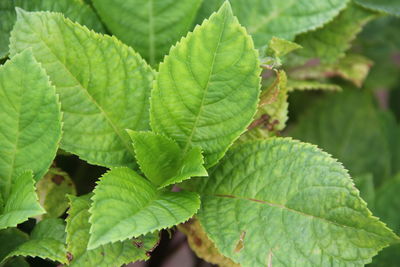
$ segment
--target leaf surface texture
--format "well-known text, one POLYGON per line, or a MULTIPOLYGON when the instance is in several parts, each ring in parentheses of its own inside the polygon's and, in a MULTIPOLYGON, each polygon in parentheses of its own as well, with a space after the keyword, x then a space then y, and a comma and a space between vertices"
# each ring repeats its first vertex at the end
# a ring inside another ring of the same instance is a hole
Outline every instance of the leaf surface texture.
MULTIPOLYGON (((269 0, 230 0, 234 13, 253 38, 257 48, 266 46, 273 36, 289 40, 293 40, 296 35, 318 28, 330 21, 341 12, 340 11, 346 7, 348 0, 333 0, 329 1, 313 0, 287 0, 283 1, 269 0)), ((199 12, 200 20, 205 17, 209 16, 212 12, 217 10, 224 0, 209 1, 205 0, 199 12)))
POLYGON ((163 187, 180 182, 194 176, 208 176, 207 172, 203 166, 204 163, 201 151, 198 147, 192 149, 185 154, 183 152, 176 142, 166 137, 150 132, 139 132, 129 131, 131 138, 132 138, 137 160, 141 169, 146 176, 153 184, 162 188, 163 187))
POLYGON ((91 202, 90 201, 90 195, 85 195, 81 197, 69 196, 71 205, 68 214, 66 232, 67 230, 67 249, 70 260, 69 266, 76 267, 91 267, 95 266, 102 267, 118 266, 139 260, 144 260, 148 259, 146 252, 151 251, 159 239, 157 234, 151 234, 132 240, 127 240, 123 242, 117 242, 101 246, 95 249, 89 250, 87 248, 90 236, 89 232, 90 226, 89 219, 90 215, 89 210, 91 202))
POLYGON ((90 163, 107 167, 120 166, 128 166, 135 167, 134 154, 130 139, 124 129, 145 130, 149 128, 148 116, 150 87, 153 79, 153 72, 136 52, 113 37, 98 34, 65 18, 60 14, 45 12, 28 13, 20 10, 16 24, 11 35, 11 55, 26 48, 31 47, 36 58, 46 70, 57 89, 61 102, 63 114, 64 131, 61 147, 65 150, 73 153, 90 163))
POLYGON ((128 1, 122 0, 115 0, 111 3, 106 0, 94 0, 93 2, 102 19, 109 29, 114 34, 124 42, 132 47, 147 59, 151 66, 159 63, 168 52, 171 46, 177 42, 191 27, 197 11, 202 1, 200 0, 164 0, 160 1, 154 0, 132 0, 128 1))
POLYGON ((202 197, 202 205, 198 215, 201 224, 208 235, 222 253, 243 266, 363 266, 381 249, 399 240, 394 233, 370 213, 348 174, 341 164, 314 146, 285 138, 272 138, 268 140, 249 142, 233 148, 214 170, 208 179, 201 182, 198 188, 202 197))
POLYGON ((10 33, 16 20, 15 6, 28 11, 47 11, 60 12, 69 18, 82 24, 98 32, 103 32, 104 29, 99 19, 90 6, 84 3, 80 0, 59 0, 55 1, 51 0, 14 0, 10 1, 1 1, 0 6, 0 15, 2 22, 0 25, 0 58, 7 56, 8 50, 10 33))
POLYGON ((229 3, 227 1, 218 12, 214 14, 200 26, 190 33, 171 49, 170 53, 160 65, 158 77, 152 92, 151 115, 151 124, 154 131, 165 135, 176 141, 182 147, 185 154, 192 147, 199 146, 203 151, 207 168, 214 165, 222 156, 235 139, 246 129, 256 111, 260 84, 260 71, 258 56, 251 39, 232 13, 229 3))
POLYGON ((93 249, 100 245, 135 237, 173 226, 187 220, 196 213, 200 205, 199 197, 196 193, 184 191, 177 192, 161 191, 156 188, 151 182, 127 168, 115 168, 104 175, 94 190, 93 203, 90 210, 91 235, 88 248, 93 249))

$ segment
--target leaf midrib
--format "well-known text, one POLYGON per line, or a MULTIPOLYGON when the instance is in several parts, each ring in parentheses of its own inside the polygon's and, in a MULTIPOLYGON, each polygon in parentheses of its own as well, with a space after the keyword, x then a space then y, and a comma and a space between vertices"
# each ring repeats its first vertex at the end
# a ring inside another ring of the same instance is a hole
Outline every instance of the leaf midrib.
POLYGON ((353 226, 347 225, 342 224, 334 221, 329 220, 325 218, 311 214, 306 213, 301 211, 290 208, 282 204, 275 203, 263 200, 256 199, 252 198, 248 198, 234 195, 216 194, 212 194, 214 195, 201 195, 203 196, 207 196, 224 198, 228 198, 242 200, 268 205, 268 206, 282 209, 286 210, 290 212, 296 213, 306 217, 311 217, 309 218, 321 220, 329 224, 331 224, 344 228, 349 228, 354 229, 359 231, 361 230, 378 237, 381 239, 387 239, 387 237, 379 235, 379 234, 372 232, 368 231, 365 229, 361 228, 357 228, 353 226))
MULTIPOLYGON (((162 195, 161 191, 156 191, 156 189, 154 195, 149 198, 146 204, 139 208, 133 212, 125 216, 125 218, 121 219, 118 224, 114 225, 113 227, 116 227, 127 221, 131 221, 136 215, 149 207, 156 201, 160 199, 162 195)), ((112 227, 107 229, 102 231, 101 234, 98 234, 99 237, 94 240, 98 242, 98 240, 102 238, 110 232, 112 231, 112 227)), ((90 208, 88 213, 91 213, 89 221, 92 219, 93 215, 94 214, 90 212, 90 208)), ((117 240, 122 242, 129 238, 125 238, 124 240, 117 240)), ((90 227, 90 230, 92 230, 92 227, 90 227)), ((112 185, 108 185, 106 186, 110 186, 112 185)), ((97 200, 93 200, 93 202, 95 201, 97 200)), ((92 221, 92 225, 93 227, 93 223, 92 221)), ((102 199, 98 200, 101 201, 102 199)), ((92 208, 94 207, 93 205, 92 208)))
MULTIPOLYGON (((21 130, 20 123, 21 112, 22 100, 21 102, 22 95, 18 93, 19 99, 18 104, 18 109, 17 124, 16 122, 17 128, 17 132, 15 136, 15 138, 13 154, 10 166, 9 174, 6 179, 5 188, 3 192, 0 192, 5 195, 3 195, 3 199, 6 200, 10 194, 12 178, 14 171, 15 162, 18 150, 20 135, 20 128, 21 130)), ((20 85, 20 89, 22 86, 22 82, 20 79, 20 85)))
POLYGON ((207 95, 210 83, 212 74, 214 70, 215 61, 216 59, 222 38, 226 26, 227 16, 226 11, 225 11, 223 24, 222 25, 222 29, 219 36, 218 40, 217 45, 214 52, 209 74, 208 73, 208 78, 200 104, 198 113, 197 114, 194 121, 191 132, 187 139, 186 144, 183 150, 183 154, 186 154, 188 150, 191 146, 193 137, 202 112, 203 111, 204 103, 206 96, 207 95))

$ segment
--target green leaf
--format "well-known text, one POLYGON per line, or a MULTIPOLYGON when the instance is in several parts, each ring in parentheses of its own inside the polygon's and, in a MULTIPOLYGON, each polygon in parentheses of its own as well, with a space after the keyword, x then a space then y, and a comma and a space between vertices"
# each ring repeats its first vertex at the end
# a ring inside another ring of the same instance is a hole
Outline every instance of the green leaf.
POLYGON ((297 90, 303 91, 308 90, 314 90, 333 91, 342 91, 342 89, 339 85, 331 83, 322 82, 310 80, 298 80, 290 79, 292 80, 288 80, 287 88, 289 92, 297 90))
POLYGON ((352 42, 365 24, 377 16, 377 14, 360 7, 354 4, 350 4, 345 10, 341 12, 339 16, 322 28, 300 35, 296 38, 296 42, 304 48, 296 52, 296 56, 302 57, 305 61, 311 59, 316 58, 320 59, 322 63, 335 63, 340 58, 345 57, 345 52, 349 49, 352 42))
MULTIPOLYGON (((256 47, 262 47, 268 44, 273 36, 289 40, 293 40, 296 35, 315 29, 332 20, 340 11, 346 7, 348 0, 333 0, 329 1, 313 0, 282 1, 270 0, 249 0, 245 1, 241 0, 230 0, 234 13, 252 36, 254 40, 256 47)), ((224 0, 205 0, 199 13, 201 18, 207 17, 221 5, 224 0)))
POLYGON ((21 245, 10 253, 7 257, 20 256, 24 256, 39 257, 44 259, 48 259, 62 263, 67 263, 65 241, 66 238, 65 227, 63 220, 54 218, 46 219, 38 223, 35 227, 32 232, 29 240, 21 245))
MULTIPOLYGON (((0 67, 0 117, 3 121, 0 125, 0 194, 5 202, 8 198, 12 186, 25 186, 15 178, 24 171, 32 170, 35 180, 39 180, 46 172, 56 154, 58 144, 61 138, 61 117, 60 106, 54 88, 50 83, 48 77, 45 72, 35 60, 30 51, 25 51, 17 55, 0 67)), ((33 181, 27 182, 32 188, 24 188, 33 192, 33 181)), ((29 174, 25 173, 20 179, 29 180, 29 174)))
POLYGON ((400 2, 396 0, 378 0, 380 1, 372 0, 355 0, 355 2, 364 7, 370 9, 387 13, 393 15, 400 16, 400 2))
POLYGON ((272 51, 273 55, 277 57, 281 57, 286 55, 294 51, 302 48, 302 46, 296 43, 279 38, 273 36, 268 45, 268 49, 272 51))
POLYGON ((250 122, 256 110, 260 84, 260 72, 258 56, 251 39, 240 25, 232 13, 229 3, 227 1, 219 11, 190 33, 171 49, 170 53, 160 65, 159 72, 151 98, 151 124, 154 131, 165 135, 175 140, 183 149, 184 153, 197 146, 201 147, 203 151, 207 168, 214 165, 224 154, 233 141, 243 133, 250 122))
POLYGON ((165 0, 161 1, 147 0, 133 0, 129 1, 121 0, 115 0, 111 3, 107 0, 93 0, 94 5, 102 19, 110 30, 114 34, 125 43, 131 46, 143 56, 152 65, 158 64, 168 52, 171 46, 177 42, 192 26, 193 21, 202 0, 165 0))
POLYGON ((67 249, 70 262, 69 266, 74 267, 94 267, 92 266, 103 267, 118 266, 139 260, 144 260, 148 259, 147 253, 153 249, 158 240, 158 234, 150 234, 133 240, 129 240, 122 242, 116 242, 112 244, 103 245, 96 249, 91 250, 87 250, 87 245, 89 241, 89 228, 90 230, 89 218, 90 214, 88 210, 90 206, 89 194, 81 197, 69 196, 71 206, 68 212, 69 216, 67 218, 67 249))
POLYGON ((4 207, 1 208, 0 217, 0 229, 17 226, 17 224, 21 223, 31 217, 43 214, 45 211, 39 204, 37 195, 35 191, 33 175, 31 171, 27 171, 18 176, 16 176, 11 186, 10 191, 6 199, 4 207))
POLYGON ((160 188, 165 187, 169 185, 178 183, 195 176, 208 176, 207 172, 203 166, 204 163, 200 147, 191 148, 185 155, 176 142, 164 136, 151 132, 136 132, 128 130, 128 132, 132 139, 136 155, 136 158, 141 169, 145 175, 152 183, 160 188))
POLYGON ((116 241, 120 241, 174 226, 187 220, 196 213, 200 205, 199 196, 195 193, 183 191, 178 192, 160 191, 151 183, 128 168, 115 168, 104 175, 94 190, 93 203, 90 210, 91 215, 90 219, 91 227, 90 232, 91 234, 88 248, 93 249, 101 245, 116 241))
POLYGON ((76 195, 76 189, 74 184, 68 174, 57 168, 51 168, 45 176, 38 182, 36 186, 38 191, 39 201, 46 211, 46 214, 42 215, 44 219, 49 217, 56 218, 62 215, 68 207, 69 204, 66 195, 69 194, 76 195))
POLYGON ((97 16, 90 7, 90 6, 84 3, 80 0, 56 0, 58 1, 50 0, 14 0, 12 1, 1 1, 0 6, 0 15, 2 22, 0 25, 0 58, 4 57, 8 54, 9 36, 16 19, 15 7, 20 7, 29 11, 51 11, 64 13, 64 15, 71 19, 89 27, 89 28, 102 33, 104 29, 100 21, 97 16))
POLYGON ((355 54, 348 54, 343 58, 341 58, 336 62, 332 64, 321 64, 308 66, 306 65, 301 68, 295 68, 293 72, 289 72, 290 77, 294 79, 318 79, 323 81, 325 78, 339 77, 345 80, 352 82, 355 86, 360 87, 362 86, 366 78, 373 63, 371 60, 361 55, 355 54))
POLYGON ((126 166, 135 167, 134 153, 130 138, 124 129, 145 130, 149 128, 148 115, 150 90, 153 77, 153 72, 140 57, 130 48, 120 42, 114 37, 98 34, 65 18, 60 14, 44 12, 29 13, 19 10, 16 24, 11 34, 11 55, 28 47, 32 48, 35 58, 43 65, 57 89, 61 102, 64 119, 64 131, 61 147, 65 150, 75 154, 91 163, 108 167, 119 166, 126 166))
POLYGON ((27 241, 29 237, 28 236, 27 234, 21 231, 16 228, 10 228, 8 229, 0 230, 0 238, 1 242, 0 251, 0 266, 4 266, 5 262, 7 266, 9 259, 7 262, 6 259, 7 255, 10 253, 20 245, 27 241))
POLYGON ((296 43, 275 37, 274 37, 269 41, 267 49, 261 50, 260 54, 262 67, 268 69, 280 69, 282 66, 282 58, 294 51, 303 48, 296 43))
POLYGON ((368 262, 380 249, 400 240, 397 236, 375 217, 370 212, 343 166, 327 154, 313 146, 286 138, 272 138, 268 140, 249 142, 232 149, 210 175, 209 179, 199 180, 199 186, 202 202, 198 217, 204 229, 221 253, 244 266, 360 266, 368 262))
POLYGON ((300 118, 297 125, 289 134, 294 137, 306 142, 314 143, 343 162, 353 176, 363 175, 366 173, 372 173, 375 179, 376 184, 379 185, 386 178, 391 176, 391 148, 381 123, 381 119, 378 111, 372 102, 371 96, 363 92, 349 91, 327 97, 311 108, 300 118))

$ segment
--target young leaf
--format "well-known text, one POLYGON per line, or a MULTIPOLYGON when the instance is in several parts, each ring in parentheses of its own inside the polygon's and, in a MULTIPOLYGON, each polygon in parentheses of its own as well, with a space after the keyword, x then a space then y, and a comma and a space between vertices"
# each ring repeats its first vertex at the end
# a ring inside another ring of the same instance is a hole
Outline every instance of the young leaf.
MULTIPOLYGON (((272 0, 249 0, 245 1, 241 0, 231 0, 232 7, 239 20, 247 29, 249 33, 253 37, 256 47, 259 48, 268 44, 272 37, 277 37, 289 40, 293 40, 296 35, 315 29, 332 20, 341 10, 345 8, 349 0, 333 0, 329 1, 313 0, 280 1, 272 0)), ((205 0, 199 13, 202 18, 207 17, 221 5, 226 0, 205 0)))
POLYGON ((150 132, 136 132, 128 130, 128 132, 132 139, 137 161, 141 169, 146 176, 152 183, 160 188, 173 184, 175 184, 194 176, 208 176, 207 172, 203 166, 204 163, 200 148, 197 147, 193 148, 185 154, 183 152, 176 142, 164 136, 150 132))
POLYGON ((296 42, 304 48, 296 52, 296 55, 301 57, 307 60, 315 58, 319 59, 324 63, 335 63, 340 58, 345 57, 345 53, 350 47, 350 45, 365 24, 377 16, 377 14, 351 3, 343 12, 332 21, 320 29, 300 35, 296 38, 296 42))
POLYGON ((27 171, 18 176, 16 176, 10 189, 9 193, 6 198, 4 207, 0 211, 0 229, 17 226, 17 224, 22 223, 30 217, 36 216, 44 213, 45 211, 39 204, 37 195, 36 195, 35 191, 33 175, 31 171, 27 171))
MULTIPOLYGON (((58 144, 61 138, 61 117, 60 106, 54 88, 50 83, 46 73, 35 60, 31 51, 24 51, 5 63, 0 69, 0 117, 2 121, 0 125, 0 194, 5 202, 8 197, 13 183, 17 186, 25 186, 15 179, 23 171, 32 170, 35 180, 39 180, 46 172, 56 154, 58 144)), ((21 179, 29 180, 29 174, 24 174, 21 179)), ((29 183, 33 194, 33 181, 29 183)))
POLYGON ((116 241, 120 241, 170 227, 183 222, 187 220, 196 213, 200 205, 199 196, 195 193, 183 191, 179 192, 160 191, 151 183, 128 168, 115 168, 104 175, 100 180, 94 191, 93 202, 90 212, 91 233, 88 248, 93 249, 101 245, 116 241))
POLYGON ((111 3, 107 0, 94 0, 93 2, 102 19, 113 34, 132 47, 147 59, 150 64, 154 65, 160 62, 164 55, 168 53, 170 46, 174 44, 189 30, 192 25, 194 18, 202 0, 165 0, 161 1, 147 0, 133 0, 129 1, 121 0, 115 0, 111 3))
POLYGON ((378 111, 372 102, 371 96, 363 92, 351 92, 347 91, 324 99, 319 102, 300 117, 298 124, 293 129, 290 135, 303 141, 316 144, 342 162, 349 168, 350 172, 353 176, 363 175, 367 172, 372 173, 378 184, 391 175, 392 166, 390 161, 391 155, 390 145, 380 121, 381 120, 378 111))
POLYGON ((38 223, 33 230, 28 241, 20 245, 8 255, 8 257, 19 256, 24 256, 39 257, 43 259, 48 259, 62 263, 67 263, 65 241, 66 238, 65 227, 63 220, 54 218, 50 219, 46 219, 38 223))
POLYGON ((277 57, 282 57, 294 51, 303 48, 299 44, 279 38, 275 37, 273 37, 270 41, 268 45, 268 50, 273 52, 270 54, 272 54, 277 57))
POLYGON ((103 32, 104 29, 100 21, 94 11, 90 8, 91 7, 80 0, 56 0, 58 1, 50 0, 15 0, 11 1, 0 1, 0 15, 2 22, 0 25, 0 58, 4 57, 8 54, 9 36, 16 19, 15 7, 19 7, 29 11, 49 11, 60 12, 69 18, 82 24, 98 32, 103 32))
POLYGON ((202 203, 198 216, 201 224, 210 238, 224 255, 245 267, 250 266, 360 266, 369 262, 378 251, 392 243, 399 242, 399 238, 381 222, 370 213, 348 174, 341 164, 314 146, 285 138, 270 138, 272 139, 245 143, 232 149, 210 175, 209 179, 198 179, 202 203))
POLYGON ((40 203, 44 208, 47 212, 41 217, 46 218, 50 217, 52 218, 56 218, 62 215, 68 207, 68 200, 66 196, 68 194, 76 195, 76 190, 75 185, 69 175, 61 170, 57 168, 51 168, 48 172, 36 185, 40 203))
POLYGON ((86 195, 81 197, 69 196, 71 206, 68 212, 69 215, 67 219, 67 247, 69 262, 70 260, 69 266, 74 267, 91 267, 95 266, 100 267, 118 266, 139 260, 144 260, 148 259, 148 254, 154 247, 158 240, 158 234, 150 234, 131 240, 104 245, 92 250, 87 250, 87 245, 90 237, 89 233, 90 225, 88 220, 90 215, 88 210, 90 206, 90 195, 86 195))
POLYGON ((145 130, 149 128, 148 117, 150 87, 153 79, 153 72, 140 57, 130 48, 113 37, 97 34, 65 18, 60 14, 44 12, 38 12, 30 13, 19 10, 16 24, 11 34, 11 55, 31 46, 35 57, 43 65, 56 87, 59 94, 64 115, 64 133, 61 146, 64 150, 71 152, 94 164, 108 166, 135 166, 133 148, 129 137, 124 129, 145 130))
POLYGON ((267 49, 261 51, 260 55, 263 68, 277 70, 281 68, 282 64, 282 60, 285 56, 298 49, 301 49, 302 47, 296 43, 284 39, 273 37, 268 44, 267 49))
POLYGON ((165 135, 175 140, 183 148, 184 154, 193 147, 199 146, 203 150, 207 167, 214 165, 222 156, 235 139, 244 131, 251 120, 256 110, 260 84, 260 72, 258 56, 251 39, 240 25, 232 13, 229 3, 227 1, 218 12, 214 14, 200 26, 190 33, 171 49, 170 53, 160 65, 157 81, 152 92, 151 105, 151 124, 154 131, 165 135))
POLYGON ((355 0, 356 3, 366 8, 390 14, 398 16, 400 16, 400 2, 396 0, 378 0, 380 1, 372 0, 355 0))

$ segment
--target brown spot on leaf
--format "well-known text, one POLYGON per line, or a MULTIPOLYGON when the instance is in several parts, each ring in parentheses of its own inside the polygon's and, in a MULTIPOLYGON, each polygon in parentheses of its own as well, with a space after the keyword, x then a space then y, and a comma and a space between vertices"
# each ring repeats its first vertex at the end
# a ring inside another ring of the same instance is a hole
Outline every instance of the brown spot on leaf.
POLYGON ((143 246, 143 242, 138 240, 134 240, 133 243, 137 248, 142 248, 143 246))
POLYGON ((105 256, 105 254, 102 250, 101 255, 104 256, 105 256))
POLYGON ((244 247, 244 239, 246 235, 246 231, 242 231, 240 237, 239 241, 237 243, 234 251, 237 253, 241 251, 244 247))
POLYGON ((69 252, 67 252, 67 258, 70 263, 73 259, 73 255, 69 252))
POLYGON ((56 176, 52 177, 52 181, 56 184, 59 185, 64 181, 64 177, 63 177, 60 175, 54 175, 56 176))
POLYGON ((202 241, 199 237, 195 236, 194 237, 194 242, 196 246, 201 246, 202 245, 202 241))

